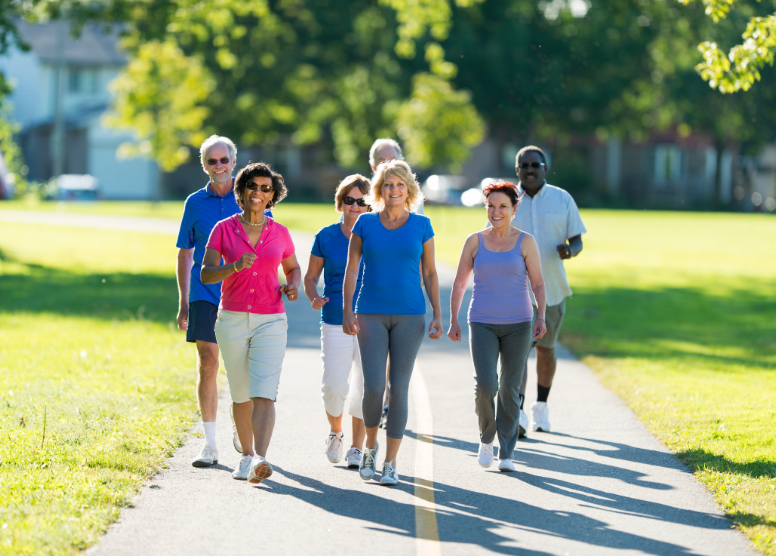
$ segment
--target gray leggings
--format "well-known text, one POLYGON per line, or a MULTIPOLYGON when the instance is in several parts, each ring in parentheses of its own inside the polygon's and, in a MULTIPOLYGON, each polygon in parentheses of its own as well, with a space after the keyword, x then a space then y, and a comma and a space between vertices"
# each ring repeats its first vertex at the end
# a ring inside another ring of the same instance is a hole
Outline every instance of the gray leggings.
POLYGON ((390 389, 390 404, 388 414, 386 431, 389 438, 402 439, 408 417, 408 394, 409 384, 416 357, 423 339, 425 330, 425 315, 402 315, 358 314, 357 319, 359 327, 358 340, 361 355, 364 380, 364 395, 362 404, 364 423, 367 428, 377 427, 380 422, 386 383, 386 365, 390 353, 389 379, 390 389))
POLYGON ((470 349, 475 369, 475 409, 479 423, 481 442, 489 445, 498 434, 500 459, 510 459, 518 438, 519 416, 519 392, 526 360, 530 350, 532 334, 532 321, 503 325, 479 323, 469 323, 470 331, 470 349), (501 355, 501 373, 499 378, 497 371, 498 356, 501 355), (498 395, 498 407, 494 402, 498 395))

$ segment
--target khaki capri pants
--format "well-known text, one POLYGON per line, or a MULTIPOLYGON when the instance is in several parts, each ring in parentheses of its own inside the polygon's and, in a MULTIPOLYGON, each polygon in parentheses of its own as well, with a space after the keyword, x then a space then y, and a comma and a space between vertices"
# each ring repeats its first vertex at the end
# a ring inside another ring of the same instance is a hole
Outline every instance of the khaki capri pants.
POLYGON ((215 332, 224 363, 233 403, 244 403, 253 398, 264 398, 276 401, 278 389, 287 342, 287 332, 288 328, 286 313, 264 315, 251 313, 227 311, 220 309, 216 323, 215 332))

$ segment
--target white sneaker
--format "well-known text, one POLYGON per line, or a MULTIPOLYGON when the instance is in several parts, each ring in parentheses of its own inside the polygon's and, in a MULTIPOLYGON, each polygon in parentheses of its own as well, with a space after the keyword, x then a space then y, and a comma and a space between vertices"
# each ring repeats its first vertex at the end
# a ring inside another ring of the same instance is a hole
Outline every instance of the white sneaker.
POLYGON ((493 443, 488 444, 480 443, 478 455, 478 463, 484 468, 488 468, 492 466, 494 460, 493 451, 493 443))
POLYGON ((549 411, 546 402, 534 402, 531 408, 532 415, 531 420, 531 430, 533 431, 550 432, 549 411))
POLYGON ((233 479, 240 480, 247 480, 249 473, 250 469, 250 465, 252 461, 252 456, 243 455, 240 459, 238 466, 232 473, 233 479))
POLYGON ((241 443, 237 431, 234 419, 233 409, 233 405, 230 405, 230 416, 232 424, 233 430, 233 446, 236 451, 241 454, 243 453, 241 443))
POLYGON ((204 444, 199 454, 192 462, 192 466, 197 467, 205 467, 213 465, 218 462, 218 453, 215 447, 204 444))
POLYGON ((359 468, 359 474, 362 480, 367 481, 371 480, 374 476, 376 472, 376 458, 379 448, 379 444, 373 449, 365 448, 362 457, 359 468))
POLYGON ((511 472, 515 471, 515 467, 513 461, 510 459, 502 459, 504 460, 499 460, 498 469, 503 472, 511 472))
POLYGON ((529 427, 529 420, 527 415, 522 408, 519 411, 519 425, 518 438, 522 438, 526 437, 526 433, 529 427))
POLYGON ((398 484, 399 481, 398 474, 395 468, 392 464, 388 462, 384 462, 383 467, 382 475, 380 481, 380 485, 392 486, 398 484))
POLYGON ((255 455, 252 459, 249 468, 249 472, 247 478, 248 483, 258 484, 267 478, 271 476, 273 471, 271 466, 263 456, 255 455))
POLYGON ((359 468, 360 463, 362 456, 362 451, 355 447, 351 447, 346 454, 347 467, 350 469, 354 469, 359 468))
POLYGON ((325 452, 329 461, 335 464, 340 462, 343 457, 343 445, 344 433, 330 433, 327 438, 325 452))

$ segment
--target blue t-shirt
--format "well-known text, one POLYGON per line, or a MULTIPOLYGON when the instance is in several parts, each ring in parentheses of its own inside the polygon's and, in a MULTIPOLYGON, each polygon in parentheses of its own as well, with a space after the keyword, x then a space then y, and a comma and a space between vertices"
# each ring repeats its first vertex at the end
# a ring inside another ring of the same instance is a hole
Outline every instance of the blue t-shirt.
MULTIPOLYGON (((336 325, 342 325, 343 319, 343 289, 349 243, 349 239, 343 234, 339 222, 320 229, 316 234, 311 253, 316 256, 324 259, 324 289, 323 296, 330 300, 321 308, 321 321, 327 324, 336 325)), ((358 278, 354 294, 354 306, 361 287, 364 266, 362 258, 359 268, 358 278)))
POLYGON ((235 214, 241 212, 232 190, 223 197, 210 192, 210 181, 205 187, 192 193, 185 201, 183 216, 176 245, 180 249, 194 249, 194 262, 191 271, 189 302, 200 301, 207 301, 215 305, 219 305, 221 294, 221 283, 203 285, 200 276, 201 265, 204 257, 206 244, 212 230, 218 222, 235 214))
POLYGON ((435 235, 428 217, 410 213, 407 221, 400 229, 388 230, 380 221, 378 213, 361 214, 352 231, 361 238, 364 269, 363 280, 356 306, 356 313, 374 314, 413 315, 426 314, 426 303, 421 287, 419 268, 425 242, 435 235))

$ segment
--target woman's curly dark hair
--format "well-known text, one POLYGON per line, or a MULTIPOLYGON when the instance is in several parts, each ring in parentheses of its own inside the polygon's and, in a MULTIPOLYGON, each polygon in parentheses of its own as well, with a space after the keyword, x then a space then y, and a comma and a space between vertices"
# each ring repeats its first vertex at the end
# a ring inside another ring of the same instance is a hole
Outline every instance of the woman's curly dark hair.
POLYGON ((249 181, 255 177, 266 177, 271 178, 273 191, 273 197, 267 205, 268 209, 273 207, 287 196, 288 192, 283 179, 282 175, 272 170, 269 164, 261 162, 250 163, 238 172, 235 182, 234 194, 238 205, 241 209, 245 209, 243 202, 249 181))

